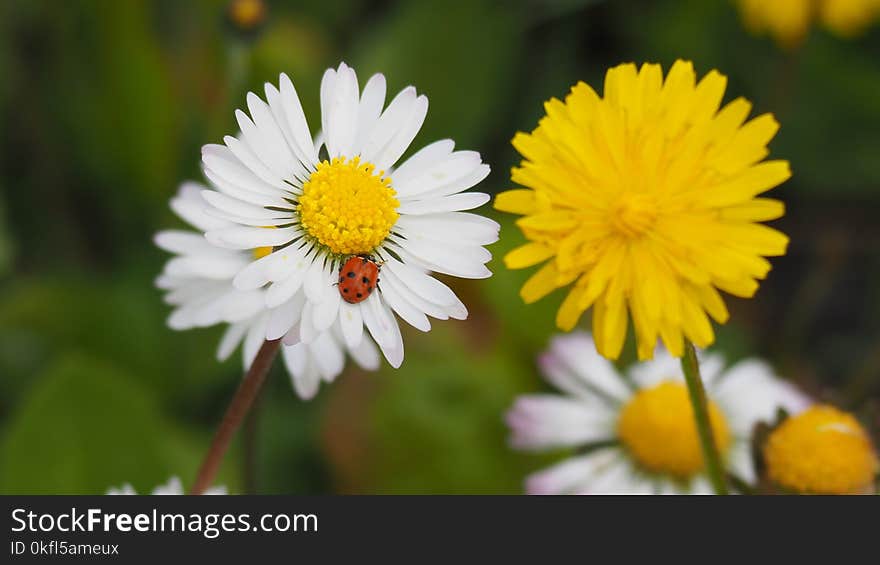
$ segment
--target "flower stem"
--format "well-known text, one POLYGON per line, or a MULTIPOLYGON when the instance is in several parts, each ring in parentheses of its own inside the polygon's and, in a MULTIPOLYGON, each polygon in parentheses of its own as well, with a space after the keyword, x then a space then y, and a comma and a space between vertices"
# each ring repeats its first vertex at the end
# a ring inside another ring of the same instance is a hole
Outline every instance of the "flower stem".
POLYGON ((280 340, 267 340, 262 345, 244 378, 238 388, 216 432, 208 452, 203 461, 194 484, 190 490, 190 494, 197 495, 202 493, 212 483, 232 439, 250 409, 264 382, 269 369, 279 349, 280 340))
POLYGON ((726 495, 728 492, 720 457, 716 446, 709 416, 707 399, 700 374, 699 365, 694 347, 689 340, 685 339, 684 350, 684 355, 681 359, 681 365, 687 386, 697 428, 706 471, 717 495, 726 495))

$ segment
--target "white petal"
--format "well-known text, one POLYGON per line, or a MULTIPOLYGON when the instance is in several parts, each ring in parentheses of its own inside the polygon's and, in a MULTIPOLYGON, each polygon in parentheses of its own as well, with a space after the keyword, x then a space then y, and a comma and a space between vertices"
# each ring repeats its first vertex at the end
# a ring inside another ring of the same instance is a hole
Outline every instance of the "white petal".
MULTIPOLYGON (((228 135, 223 138, 224 143, 229 150, 250 173, 254 177, 260 180, 263 184, 256 184, 253 186, 270 186, 277 190, 281 190, 284 186, 285 176, 274 170, 267 164, 266 153, 263 142, 255 126, 244 112, 236 110, 235 115, 240 127, 244 128, 239 137, 228 135)), ((268 195, 276 193, 267 191, 268 195)))
POLYGON ((238 273, 233 281, 234 286, 242 290, 259 288, 270 282, 281 281, 293 276, 298 272, 304 273, 310 264, 306 256, 309 247, 308 244, 294 244, 272 252, 268 255, 252 262, 238 273))
POLYGON ((363 338, 363 321, 360 307, 343 301, 340 303, 339 312, 339 317, 342 335, 347 346, 351 349, 357 348, 360 344, 363 338))
POLYGON ((317 154, 312 141, 312 137, 302 107, 295 89, 287 74, 281 73, 279 82, 280 98, 279 110, 283 110, 289 130, 295 141, 294 148, 303 163, 309 163, 313 164, 317 162, 317 154))
POLYGON ((299 336, 303 343, 309 343, 317 337, 318 333, 316 330, 312 321, 314 314, 314 304, 307 301, 304 306, 299 325, 299 336))
POLYGON ((443 283, 414 266, 403 263, 386 254, 380 254, 384 262, 383 270, 387 269, 391 271, 399 278, 406 288, 411 290, 422 298, 435 304, 447 307, 465 307, 450 288, 443 283))
MULTIPOLYGON (((240 140, 231 136, 227 136, 223 139, 228 145, 209 144, 202 147, 202 159, 205 167, 229 185, 251 192, 261 194, 271 198, 281 198, 288 193, 287 186, 271 174, 240 140), (257 168, 261 168, 260 174, 243 161, 241 157, 245 158, 257 168), (229 145, 236 147, 236 153, 231 149, 229 145), (270 179, 266 180, 259 175, 261 174, 270 179)), ((218 183, 218 189, 224 189, 222 185, 218 183)))
POLYGON ((456 212, 414 216, 410 215, 400 216, 394 228, 408 239, 427 239, 439 242, 450 242, 455 244, 486 245, 497 242, 500 228, 498 223, 490 219, 472 213, 456 212))
POLYGON ((772 368, 765 362, 755 359, 746 359, 734 365, 726 371, 708 393, 711 398, 717 402, 726 416, 730 427, 738 436, 750 436, 753 426, 760 421, 771 422, 775 417, 776 412, 780 407, 791 413, 796 413, 807 407, 810 403, 809 399, 792 385, 776 377, 772 368))
POLYGON ((379 368, 380 360, 379 353, 373 341, 368 337, 364 337, 357 346, 348 348, 349 353, 358 365, 364 369, 374 371, 379 368))
POLYGON ((704 475, 699 475, 692 480, 691 482, 689 494, 696 495, 711 495, 715 494, 714 490, 708 478, 704 475))
POLYGON ((212 245, 205 239, 203 234, 194 232, 177 230, 165 230, 158 233, 154 236, 154 243, 160 248, 171 253, 186 255, 194 255, 206 253, 216 254, 218 249, 212 245))
POLYGON ((213 190, 204 190, 203 195, 204 199, 215 208, 230 215, 257 220, 265 221, 278 219, 285 220, 289 223, 292 219, 292 212, 280 212, 276 210, 270 210, 263 207, 245 202, 238 199, 213 190))
POLYGON ((237 348, 250 326, 249 322, 239 322, 241 323, 231 324, 224 333, 219 344, 216 354, 218 361, 225 361, 234 351, 237 348))
POLYGON ((240 291, 232 288, 228 294, 229 298, 228 303, 222 308, 221 313, 223 320, 230 322, 236 322, 251 318, 260 312, 264 309, 264 294, 261 290, 247 291, 240 291))
POLYGON ((367 328, 388 361, 395 368, 399 368, 403 360, 403 345, 399 327, 393 315, 382 302, 379 293, 374 293, 366 300, 361 303, 361 312, 367 328))
POLYGON ((181 186, 176 197, 171 199, 170 206, 175 213, 182 219, 198 230, 205 231, 227 227, 228 222, 210 216, 206 213, 207 203, 202 197, 201 192, 207 188, 199 183, 191 182, 185 182, 181 186))
POLYGON ((430 322, 422 311, 406 300, 401 294, 397 293, 393 285, 387 285, 382 292, 382 297, 392 309, 395 312, 405 321, 414 327, 424 332, 430 331, 431 327, 430 322))
MULTIPOLYGON (((291 204, 280 195, 269 195, 249 189, 229 181, 222 177, 213 170, 206 167, 203 172, 213 186, 220 192, 242 201, 259 206, 271 206, 279 208, 290 208, 291 204)), ((222 219, 212 216, 216 221, 221 223, 218 228, 229 224, 222 219)))
POLYGON ((232 249, 254 249, 260 247, 278 246, 285 245, 301 234, 300 228, 292 227, 271 229, 267 228, 237 226, 208 232, 206 236, 210 242, 220 246, 232 249))
POLYGON ((263 142, 266 153, 260 156, 280 178, 292 179, 294 175, 302 177, 302 167, 299 161, 291 151, 287 141, 268 105, 255 94, 251 92, 247 94, 247 102, 251 117, 263 142))
POLYGON ((203 277, 218 280, 232 279, 247 263, 246 259, 238 254, 216 254, 212 255, 177 256, 169 260, 165 265, 163 273, 173 277, 203 277))
POLYGON ((331 382, 342 372, 345 362, 345 356, 339 344, 337 344, 329 332, 323 332, 316 337, 312 342, 308 344, 309 349, 324 381, 331 382))
POLYGON ((355 154, 360 153, 377 121, 381 113, 384 104, 386 92, 386 81, 384 75, 380 74, 374 74, 368 81, 363 90, 361 97, 358 116, 357 135, 355 143, 352 149, 355 154))
POLYGON ((411 190, 419 188, 419 183, 412 183, 411 180, 421 175, 436 165, 446 160, 454 149, 454 142, 449 139, 444 139, 432 143, 424 147, 407 159, 391 174, 392 184, 400 196, 406 194, 398 187, 404 187, 411 190))
POLYGON ((402 202, 398 209, 398 213, 417 215, 469 210, 482 206, 490 200, 490 196, 484 193, 466 192, 442 197, 423 200, 413 200, 402 202))
MULTIPOLYGON (((389 293, 399 296, 404 301, 420 312, 441 320, 447 320, 450 316, 451 311, 456 319, 465 319, 467 315, 466 309, 460 311, 453 307, 443 307, 425 300, 416 294, 398 279, 392 271, 388 270, 381 278, 380 287, 383 297, 387 297, 389 293), (463 313, 463 317, 457 315, 463 313)), ((393 297, 389 304, 393 307, 393 297)), ((406 304, 402 307, 406 308, 406 304)))
POLYGON ((401 130, 408 125, 417 98, 415 88, 410 86, 403 89, 392 101, 379 118, 362 150, 362 156, 365 160, 376 164, 383 151, 401 130))
MULTIPOLYGON (((593 478, 583 491, 584 494, 635 494, 639 492, 635 489, 640 486, 636 479, 631 462, 626 457, 621 457, 602 468, 597 470, 593 478)), ((652 488, 649 483, 642 483, 646 491, 642 494, 651 494, 652 488)))
POLYGON ((266 291, 266 307, 271 308, 276 307, 291 299, 301 288, 306 272, 306 268, 300 268, 290 273, 288 277, 271 284, 266 291))
MULTIPOLYGON (((470 177, 481 165, 481 157, 479 153, 474 151, 458 151, 443 156, 442 160, 434 160, 430 165, 419 163, 419 170, 415 175, 407 168, 408 162, 402 164, 400 170, 395 172, 392 176, 392 183, 401 200, 405 201, 436 190, 455 182, 470 177)), ((428 156, 436 157, 442 154, 438 151, 428 156)))
POLYGON ((270 340, 279 339, 283 338, 288 332, 300 319, 305 301, 305 296, 301 293, 296 293, 290 300, 270 311, 266 334, 266 338, 270 340))
POLYGON ((306 273, 304 283, 304 289, 308 300, 313 303, 319 303, 323 301, 326 294, 330 291, 338 292, 332 285, 331 279, 327 273, 327 269, 322 258, 317 258, 312 261, 311 265, 306 273))
POLYGON ((417 241, 400 241, 400 244, 390 242, 386 245, 394 251, 407 263, 415 263, 428 270, 463 278, 480 279, 491 277, 491 272, 484 265, 492 257, 486 258, 487 251, 480 247, 447 246, 417 241))
POLYGON ((575 332, 565 335, 558 335, 552 339, 548 355, 557 359, 564 364, 588 386, 596 392, 616 401, 621 402, 629 398, 631 394, 623 379, 609 361, 597 353, 594 343, 589 333, 584 332, 575 332))
POLYGON ((608 440, 615 436, 616 414, 610 410, 594 411, 591 404, 558 395, 541 394, 519 396, 510 410, 506 413, 506 421, 511 431, 510 445, 516 449, 540 450, 579 446, 594 442, 608 440))
POLYGON ((733 474, 748 484, 753 484, 756 478, 754 461, 752 455, 750 440, 744 439, 734 443, 728 454, 728 465, 733 474))
POLYGON ((587 454, 569 458, 551 467, 528 476, 526 483, 526 490, 528 494, 541 495, 566 494, 580 490, 594 478, 595 473, 621 457, 619 449, 615 448, 606 448, 593 451, 587 454))
POLYGON ((379 170, 389 170, 400 158, 412 142, 423 124, 428 110, 428 98, 423 95, 418 97, 410 110, 410 114, 401 126, 398 132, 393 136, 382 150, 374 155, 374 162, 379 170))
POLYGON ((323 332, 330 328, 336 320, 340 305, 342 301, 338 291, 334 289, 324 294, 324 300, 320 303, 315 304, 314 316, 313 321, 316 331, 323 332))
POLYGON ((314 397, 318 390, 320 382, 320 376, 316 366, 310 362, 310 354, 305 344, 300 343, 292 346, 284 346, 282 349, 283 359, 290 375, 293 387, 297 395, 304 400, 308 400, 314 397))
POLYGON ((337 71, 328 70, 324 75, 321 86, 321 97, 322 127, 325 137, 325 143, 330 157, 349 156, 355 140, 359 109, 359 96, 357 78, 354 70, 341 62, 337 71))
POLYGON ((258 352, 265 340, 267 320, 269 316, 263 315, 258 318, 252 325, 247 334, 244 341, 243 353, 244 369, 248 370, 252 364, 258 352))

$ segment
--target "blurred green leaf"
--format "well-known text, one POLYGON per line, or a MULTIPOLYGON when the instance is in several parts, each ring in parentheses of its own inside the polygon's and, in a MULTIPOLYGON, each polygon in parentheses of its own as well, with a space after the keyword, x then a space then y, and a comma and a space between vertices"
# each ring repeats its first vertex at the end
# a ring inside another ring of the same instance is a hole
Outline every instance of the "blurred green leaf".
POLYGON ((430 338, 407 343, 407 359, 402 369, 382 372, 379 392, 369 411, 372 428, 370 460, 365 471, 369 483, 365 492, 399 493, 521 493, 523 477, 539 460, 511 451, 506 444, 507 431, 502 417, 518 394, 533 387, 534 364, 509 357, 510 349, 494 348, 487 354, 471 353, 456 328, 444 327, 432 330, 430 338))
POLYGON ((11 270, 13 255, 13 245, 7 225, 5 205, 1 197, 0 200, 0 277, 4 276, 11 270))
POLYGON ((0 491, 7 493, 103 493, 109 487, 128 482, 141 492, 146 492, 173 475, 179 475, 186 481, 193 474, 200 452, 189 440, 176 431, 162 415, 150 390, 135 379, 111 366, 80 355, 72 355, 64 358, 47 370, 16 410, 0 444, 0 491))
POLYGON ((373 28, 350 50, 351 58, 362 80, 376 72, 384 73, 388 81, 388 100, 406 85, 411 84, 429 97, 431 106, 420 138, 424 143, 443 138, 454 138, 460 147, 479 147, 487 138, 487 134, 503 122, 512 101, 509 91, 513 85, 514 73, 523 44, 522 39, 525 28, 521 6, 511 6, 487 0, 455 0, 438 5, 419 1, 401 2, 388 17, 373 28))
POLYGON ((26 386, 31 378, 53 360, 53 353, 74 349, 90 353, 93 357, 111 360, 116 366, 127 369, 163 396, 177 399, 191 390, 199 390, 202 396, 214 387, 224 388, 229 382, 229 366, 238 374, 240 363, 231 362, 225 369, 216 362, 214 355, 219 329, 175 332, 167 328, 164 321, 171 309, 161 301, 160 293, 152 287, 150 274, 134 272, 131 280, 109 280, 105 278, 57 277, 51 280, 21 278, 5 288, 0 299, 0 335, 21 347, 0 347, 0 381, 3 389, 12 392, 26 386))
POLYGON ((536 352, 544 347, 550 336, 559 331, 555 325, 556 313, 565 295, 565 290, 559 290, 533 304, 525 304, 519 294, 521 288, 525 281, 537 271, 538 267, 516 270, 510 270, 504 265, 503 258, 511 250, 527 242, 514 222, 517 217, 509 214, 497 214, 495 218, 501 225, 500 241, 490 247, 493 257, 488 266, 493 273, 492 277, 481 282, 480 288, 484 299, 492 308, 494 314, 498 319, 497 324, 504 337, 511 340, 536 352))

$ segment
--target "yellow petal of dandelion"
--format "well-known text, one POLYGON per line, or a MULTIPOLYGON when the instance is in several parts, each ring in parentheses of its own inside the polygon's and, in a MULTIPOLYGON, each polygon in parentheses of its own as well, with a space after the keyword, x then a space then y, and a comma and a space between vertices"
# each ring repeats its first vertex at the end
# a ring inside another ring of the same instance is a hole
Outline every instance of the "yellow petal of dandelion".
POLYGON ((528 190, 517 189, 500 193, 495 197, 494 206, 497 210, 522 215, 530 214, 536 211, 537 208, 534 191, 528 190))
POLYGON ((523 216, 516 222, 529 243, 512 251, 504 260, 511 269, 543 264, 521 289, 522 298, 533 303, 556 289, 573 283, 558 312, 556 324, 565 331, 573 328, 586 310, 592 308, 593 333, 599 352, 612 359, 619 356, 631 316, 640 359, 650 358, 659 338, 674 355, 681 356, 685 337, 704 348, 715 340, 711 320, 725 324, 729 315, 719 291, 750 298, 772 266, 766 258, 784 254, 789 240, 784 234, 758 223, 783 216, 784 203, 760 196, 792 175, 787 161, 762 161, 769 153, 767 146, 780 126, 769 113, 747 121, 752 105, 741 97, 721 107, 728 79, 715 70, 698 80, 692 63, 677 60, 665 78, 659 65, 622 65, 608 70, 602 98, 585 83, 578 83, 564 100, 551 99, 545 106, 547 113, 533 132, 517 134, 512 142, 524 159, 512 172, 512 180, 523 187, 498 194, 495 208, 523 216))
POLYGON ((510 269, 517 269, 529 267, 545 261, 556 254, 552 248, 539 243, 529 243, 514 250, 507 254, 504 259, 505 265, 510 269))

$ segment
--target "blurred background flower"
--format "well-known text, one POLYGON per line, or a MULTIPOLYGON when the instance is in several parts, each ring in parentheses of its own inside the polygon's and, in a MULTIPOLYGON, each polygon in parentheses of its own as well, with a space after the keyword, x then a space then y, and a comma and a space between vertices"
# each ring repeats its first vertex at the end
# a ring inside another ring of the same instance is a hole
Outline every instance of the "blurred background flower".
POLYGON ((875 449, 868 434, 853 415, 827 405, 819 405, 786 419, 768 435, 762 447, 764 463, 769 481, 785 491, 801 494, 873 494, 876 488, 875 481, 880 466, 875 449))
MULTIPOLYGON (((150 494, 155 495, 184 495, 183 483, 179 477, 173 476, 167 482, 156 487, 152 490, 150 494)), ((119 487, 114 487, 107 490, 106 494, 111 495, 134 495, 138 494, 131 484, 126 483, 119 487)), ((218 486, 206 490, 203 494, 208 495, 223 495, 227 494, 225 486, 218 486)))
MULTIPOLYGON (((511 188, 508 169, 519 161, 509 142, 515 132, 532 128, 542 114, 542 103, 580 80, 599 86, 607 68, 626 61, 652 61, 668 68, 676 58, 691 59, 697 69, 724 69, 731 92, 745 97, 784 124, 771 146, 772 154, 791 162, 795 175, 779 193, 787 207, 786 217, 772 223, 793 242, 752 301, 730 300, 731 322, 718 330, 716 346, 731 363, 748 356, 762 357, 802 388, 855 414, 869 434, 877 431, 880 384, 880 229, 875 216, 880 197, 880 36, 877 25, 846 41, 818 26, 806 37, 794 61, 769 38, 753 36, 744 26, 736 2, 724 0, 523 0, 454 0, 434 3, 417 0, 266 1, 262 24, 248 35, 231 28, 228 1, 8 0, 0 8, 0 278, 0 492, 99 492, 126 482, 143 493, 175 474, 188 484, 242 372, 239 358, 219 365, 213 355, 222 327, 175 333, 164 324, 170 310, 151 283, 168 255, 151 245, 155 231, 180 224, 166 205, 183 179, 200 179, 200 146, 236 129, 232 111, 282 71, 295 78, 308 115, 319 112, 318 88, 323 70, 345 59, 364 77, 383 71, 391 93, 413 83, 431 99, 431 109, 414 148, 451 135, 459 146, 478 150, 494 172, 480 185, 489 193, 511 188)), ((502 415, 520 393, 546 390, 532 361, 547 345, 562 296, 557 293, 528 308, 516 296, 528 273, 506 271, 498 258, 523 242, 510 218, 501 216, 502 240, 491 247, 493 278, 481 281, 445 280, 470 308, 468 321, 437 325, 428 336, 407 328, 405 371, 384 369, 369 377, 354 368, 310 404, 295 398, 280 362, 270 377, 258 410, 227 459, 218 481, 234 492, 522 492, 522 477, 551 463, 551 458, 510 451, 502 415)), ((621 365, 635 359, 634 343, 625 343, 621 365)))
POLYGON ((757 34, 769 34, 782 46, 790 49, 798 47, 803 42, 813 25, 819 23, 835 34, 844 38, 853 37, 863 32, 880 17, 880 0, 738 0, 743 19, 748 27, 757 34))
MULTIPOLYGON (((542 374, 564 395, 536 394, 520 396, 506 415, 513 447, 533 451, 576 449, 572 456, 527 478, 527 491, 533 494, 711 494, 713 490, 706 476, 693 413, 678 360, 660 349, 653 360, 632 365, 626 372, 618 372, 611 363, 597 354, 591 334, 577 332, 554 337, 548 350, 538 360, 542 374)), ((741 485, 751 485, 756 477, 751 447, 752 431, 758 423, 772 420, 779 409, 793 414, 808 407, 809 399, 789 383, 779 380, 765 362, 749 358, 727 368, 721 356, 706 354, 701 363, 714 439, 726 470, 741 485)))

